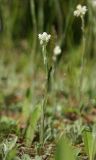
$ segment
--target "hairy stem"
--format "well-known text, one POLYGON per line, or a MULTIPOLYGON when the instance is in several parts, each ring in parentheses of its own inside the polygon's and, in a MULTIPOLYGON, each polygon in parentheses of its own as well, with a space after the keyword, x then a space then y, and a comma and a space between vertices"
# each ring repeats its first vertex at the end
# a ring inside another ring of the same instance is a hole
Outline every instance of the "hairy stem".
POLYGON ((80 74, 80 78, 79 91, 79 99, 81 103, 82 97, 82 88, 83 80, 84 72, 85 58, 85 39, 86 41, 85 36, 85 27, 84 18, 85 17, 81 16, 82 25, 81 28, 83 36, 82 42, 83 40, 82 44, 83 43, 82 49, 81 62, 80 74))
POLYGON ((42 51, 44 63, 46 75, 45 91, 44 95, 44 99, 42 105, 42 110, 41 121, 41 125, 40 138, 40 144, 43 145, 44 141, 44 128, 45 114, 45 110, 47 102, 48 87, 48 61, 46 49, 46 48, 45 44, 43 47, 42 45, 42 51))

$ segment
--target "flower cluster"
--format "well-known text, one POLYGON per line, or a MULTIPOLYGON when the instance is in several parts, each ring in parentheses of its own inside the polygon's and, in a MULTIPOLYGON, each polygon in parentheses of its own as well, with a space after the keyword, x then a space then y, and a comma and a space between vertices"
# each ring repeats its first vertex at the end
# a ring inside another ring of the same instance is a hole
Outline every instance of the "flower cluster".
POLYGON ((54 49, 54 55, 58 55, 61 54, 61 50, 60 46, 57 45, 54 49))
POLYGON ((96 8, 96 0, 92 0, 92 2, 91 2, 94 8, 95 6, 96 8))
POLYGON ((57 45, 57 47, 56 45, 53 51, 54 53, 53 57, 53 61, 56 61, 57 57, 57 56, 61 54, 61 50, 60 46, 57 45))
POLYGON ((77 4, 76 10, 74 12, 74 16, 79 17, 80 16, 81 17, 85 15, 87 11, 87 7, 85 6, 83 6, 79 4, 78 6, 77 4))
POLYGON ((38 35, 38 37, 40 41, 40 43, 42 46, 47 44, 49 41, 51 37, 51 35, 46 33, 47 32, 43 32, 43 33, 38 35))

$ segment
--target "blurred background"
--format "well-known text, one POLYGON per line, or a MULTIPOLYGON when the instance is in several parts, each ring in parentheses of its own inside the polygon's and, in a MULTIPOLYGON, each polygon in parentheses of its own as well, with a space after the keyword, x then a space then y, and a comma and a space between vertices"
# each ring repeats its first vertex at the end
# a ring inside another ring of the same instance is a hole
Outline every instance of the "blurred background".
POLYGON ((80 27, 81 23, 78 19, 74 18, 73 14, 74 8, 75 10, 76 5, 80 3, 88 6, 88 13, 85 18, 86 22, 86 27, 88 39, 87 44, 87 51, 89 56, 94 56, 95 52, 96 32, 95 26, 96 24, 95 20, 96 12, 95 13, 96 7, 96 1, 94 0, 88 1, 90 0, 75 0, 71 1, 71 0, 66 1, 62 0, 19 0, 0 0, 0 48, 9 48, 11 47, 16 49, 20 49, 26 50, 31 49, 32 53, 36 55, 38 51, 38 47, 39 48, 37 35, 42 32, 45 31, 51 34, 52 34, 52 42, 50 48, 52 49, 56 43, 60 44, 63 50, 63 51, 67 51, 74 47, 77 47, 81 42, 81 38, 82 36, 80 27))
POLYGON ((83 89, 84 93, 88 93, 88 96, 95 97, 96 89, 95 77, 96 75, 95 69, 96 47, 96 0, 0 0, 0 92, 0 98, 1 108, 4 107, 6 108, 6 104, 10 104, 12 99, 12 104, 15 102, 22 101, 23 96, 29 95, 30 90, 31 86, 32 88, 30 95, 34 97, 34 100, 41 97, 43 88, 44 74, 42 57, 41 52, 41 48, 38 39, 38 34, 45 31, 53 36, 52 37, 50 42, 48 45, 48 55, 51 63, 53 52, 54 47, 58 44, 62 49, 62 53, 59 57, 58 60, 57 81, 56 85, 57 89, 62 90, 68 95, 76 95, 76 91, 78 83, 78 74, 80 66, 82 47, 82 39, 81 22, 80 18, 76 18, 73 16, 73 12, 75 9, 77 4, 87 5, 88 11, 85 17, 86 45, 86 55, 85 53, 86 60, 86 64, 84 84, 83 89))

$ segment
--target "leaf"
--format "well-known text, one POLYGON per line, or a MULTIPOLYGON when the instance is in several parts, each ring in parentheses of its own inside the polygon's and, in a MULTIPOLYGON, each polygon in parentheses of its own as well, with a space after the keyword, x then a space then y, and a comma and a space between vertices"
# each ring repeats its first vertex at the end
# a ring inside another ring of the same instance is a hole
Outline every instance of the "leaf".
POLYGON ((96 153, 96 124, 94 124, 92 132, 93 144, 93 159, 95 157, 96 153))
POLYGON ((76 160, 76 151, 75 151, 67 137, 63 136, 62 136, 57 146, 55 160, 76 160))
POLYGON ((27 121, 28 118, 30 114, 31 106, 28 98, 25 98, 24 102, 23 103, 23 112, 22 110, 25 120, 27 121))
POLYGON ((33 140, 36 127, 38 121, 41 115, 41 107, 39 104, 38 107, 37 105, 31 114, 29 119, 29 123, 27 129, 26 128, 26 133, 25 137, 26 143, 27 146, 31 146, 31 144, 33 140))
MULTIPOLYGON (((9 152, 7 155, 6 160, 14 160, 12 159, 16 160, 16 156, 17 152, 16 153, 16 148, 14 148, 10 151, 9 152)), ((20 159, 19 158, 19 160, 20 160, 20 159)))
POLYGON ((85 150, 89 157, 89 160, 94 160, 94 158, 96 154, 96 125, 94 125, 92 131, 93 132, 86 131, 86 129, 83 133, 83 141, 85 146, 85 150))
POLYGON ((14 133, 12 132, 17 133, 18 133, 19 129, 18 131, 18 126, 16 121, 11 118, 4 116, 2 116, 0 120, 0 133, 5 134, 14 133))
POLYGON ((15 147, 17 140, 17 136, 15 136, 15 137, 10 140, 11 141, 6 141, 6 145, 9 151, 13 149, 15 147))
POLYGON ((91 133, 88 131, 84 131, 83 134, 83 141, 85 146, 85 150, 89 157, 91 155, 91 151, 90 148, 92 145, 92 140, 91 133))
MULTIPOLYGON (((4 159, 9 160, 9 158, 9 157, 14 157, 15 156, 15 152, 14 148, 16 144, 17 140, 17 136, 14 137, 9 140, 6 139, 0 146, 0 155, 2 155, 4 159)), ((11 160, 11 158, 10 159, 11 160)))

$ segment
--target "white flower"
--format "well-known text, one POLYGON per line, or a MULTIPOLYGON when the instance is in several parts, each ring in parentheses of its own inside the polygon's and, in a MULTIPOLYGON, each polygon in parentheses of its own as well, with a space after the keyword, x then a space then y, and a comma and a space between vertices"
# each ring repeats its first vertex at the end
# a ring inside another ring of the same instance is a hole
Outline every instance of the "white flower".
POLYGON ((91 2, 94 8, 95 6, 96 8, 96 0, 92 0, 92 2, 91 2))
POLYGON ((77 4, 76 10, 74 12, 74 16, 79 17, 80 16, 81 17, 85 15, 87 11, 87 7, 85 6, 83 6, 79 4, 78 6, 77 4))
POLYGON ((61 54, 61 50, 60 46, 56 45, 58 46, 55 46, 54 51, 54 55, 56 56, 60 54, 61 54))
POLYGON ((54 51, 53 49, 54 54, 52 58, 54 62, 57 60, 57 56, 61 54, 61 49, 59 45, 57 45, 56 47, 55 45, 54 51))
POLYGON ((46 45, 49 41, 51 37, 51 35, 46 33, 47 32, 43 32, 43 33, 38 35, 39 41, 40 39, 40 44, 42 45, 46 45))

